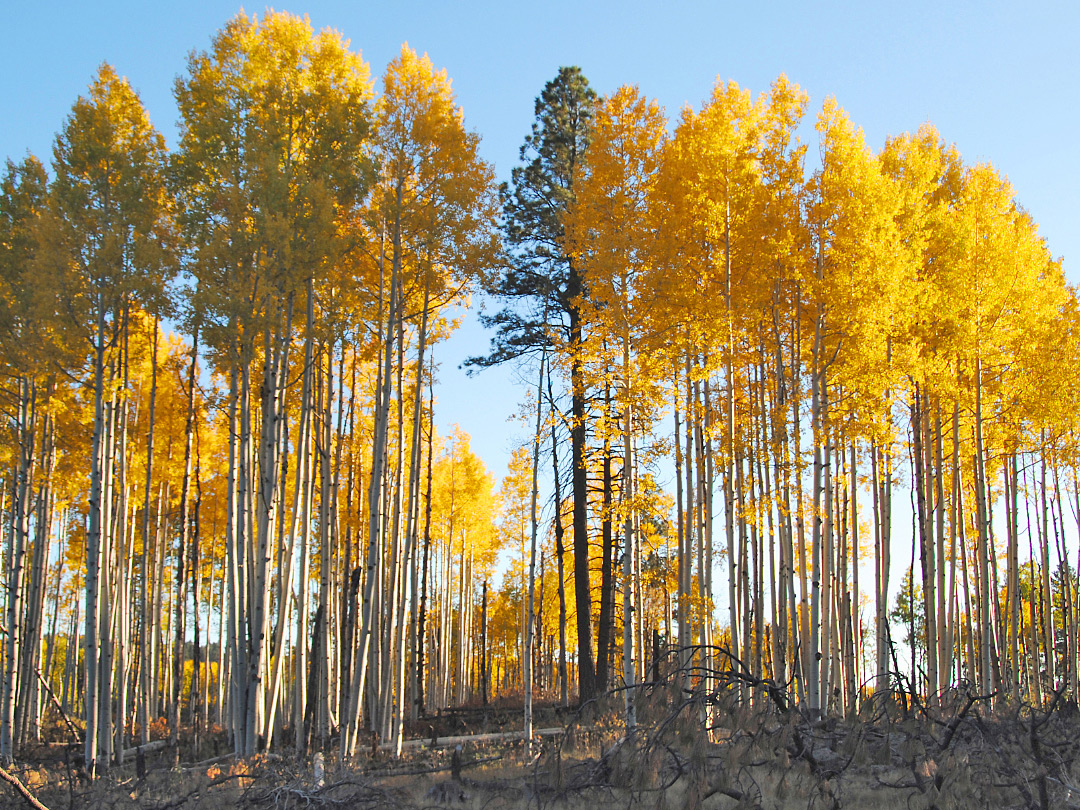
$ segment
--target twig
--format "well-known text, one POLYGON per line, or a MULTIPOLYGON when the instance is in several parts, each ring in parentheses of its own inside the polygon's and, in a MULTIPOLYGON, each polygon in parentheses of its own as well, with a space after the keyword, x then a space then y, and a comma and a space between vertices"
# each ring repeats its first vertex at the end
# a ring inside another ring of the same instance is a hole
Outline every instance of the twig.
POLYGON ((978 695, 970 694, 966 704, 956 716, 948 723, 946 735, 939 745, 939 751, 945 751, 950 745, 954 737, 962 722, 970 710, 977 702, 991 699, 994 694, 986 695, 978 695))

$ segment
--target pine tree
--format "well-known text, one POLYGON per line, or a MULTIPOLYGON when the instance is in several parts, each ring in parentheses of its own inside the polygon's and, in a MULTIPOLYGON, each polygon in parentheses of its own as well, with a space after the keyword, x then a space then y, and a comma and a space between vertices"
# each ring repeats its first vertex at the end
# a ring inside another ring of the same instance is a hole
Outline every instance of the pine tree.
POLYGON ((545 87, 535 104, 536 121, 520 152, 524 165, 514 168, 511 183, 502 188, 506 241, 511 249, 510 267, 487 291, 510 305, 495 315, 482 318, 486 325, 496 329, 491 355, 469 361, 478 366, 497 364, 552 345, 565 355, 570 377, 575 604, 577 609, 579 700, 589 700, 596 692, 589 565, 588 491, 586 450, 587 432, 587 396, 583 357, 585 334, 580 302, 588 295, 581 269, 567 250, 564 220, 576 197, 577 171, 590 142, 596 97, 579 68, 565 67, 545 87))

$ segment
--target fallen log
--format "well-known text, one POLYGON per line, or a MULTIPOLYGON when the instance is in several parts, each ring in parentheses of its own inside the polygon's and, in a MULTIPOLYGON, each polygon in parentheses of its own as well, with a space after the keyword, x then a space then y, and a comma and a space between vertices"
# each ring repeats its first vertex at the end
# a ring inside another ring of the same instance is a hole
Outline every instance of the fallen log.
POLYGON ((144 754, 154 753, 165 749, 168 744, 168 740, 154 740, 140 746, 124 749, 121 756, 125 760, 130 757, 134 757, 138 755, 140 751, 144 754))
MULTIPOLYGON (((405 740, 401 745, 403 750, 407 749, 447 747, 472 743, 479 743, 520 740, 524 738, 524 731, 513 731, 468 735, 461 735, 405 740)), ((565 733, 565 729, 558 727, 534 730, 533 737, 555 737, 565 733)), ((389 750, 393 748, 392 742, 379 744, 380 750, 389 750)))

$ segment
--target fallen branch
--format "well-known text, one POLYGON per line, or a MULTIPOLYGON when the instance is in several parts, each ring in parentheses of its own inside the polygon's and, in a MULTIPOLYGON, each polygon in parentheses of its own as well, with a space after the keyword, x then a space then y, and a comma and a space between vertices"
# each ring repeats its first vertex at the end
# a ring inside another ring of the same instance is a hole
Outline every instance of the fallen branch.
POLYGON ((0 768, 0 778, 12 785, 14 789, 18 792, 29 805, 37 810, 49 810, 46 806, 39 801, 19 779, 5 769, 0 768))

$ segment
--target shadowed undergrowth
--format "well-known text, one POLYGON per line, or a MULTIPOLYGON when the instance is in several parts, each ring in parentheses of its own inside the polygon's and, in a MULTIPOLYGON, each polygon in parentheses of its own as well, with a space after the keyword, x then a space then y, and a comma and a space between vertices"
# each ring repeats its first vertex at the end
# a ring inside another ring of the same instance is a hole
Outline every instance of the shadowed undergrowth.
MULTIPOLYGON (((735 670, 704 672, 672 672, 670 676, 636 689, 639 724, 628 735, 621 721, 622 693, 611 694, 557 717, 566 733, 539 741, 527 755, 521 740, 466 744, 450 749, 425 745, 396 759, 376 750, 343 765, 329 752, 314 759, 267 753, 241 762, 228 755, 172 769, 169 751, 113 771, 89 785, 73 765, 80 753, 57 745, 39 750, 39 762, 12 770, 48 808, 145 808, 160 810, 230 807, 317 810, 321 808, 573 808, 767 808, 910 808, 1080 808, 1080 715, 1075 702, 1057 694, 1044 706, 998 704, 962 684, 924 701, 902 691, 869 695, 859 715, 815 720, 799 709, 786 688, 735 670)), ((458 733, 505 727, 512 708, 457 713, 451 726, 458 733)), ((5 787, 2 806, 27 806, 23 799, 5 787)))

